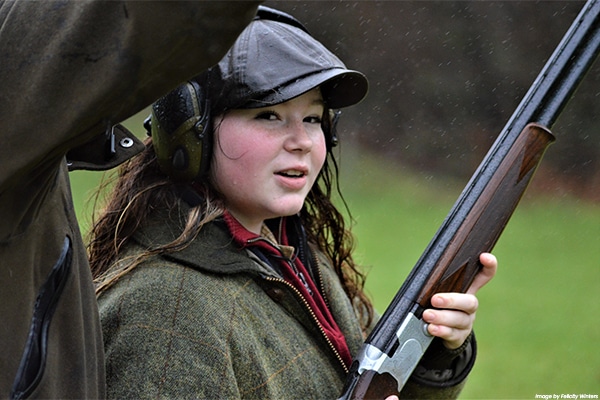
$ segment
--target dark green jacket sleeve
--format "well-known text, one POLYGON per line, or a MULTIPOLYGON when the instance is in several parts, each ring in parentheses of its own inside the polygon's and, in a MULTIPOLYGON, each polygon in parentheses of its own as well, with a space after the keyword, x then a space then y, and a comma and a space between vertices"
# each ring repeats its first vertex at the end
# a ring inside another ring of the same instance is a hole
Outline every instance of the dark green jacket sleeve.
POLYGON ((129 117, 181 82, 217 62, 256 12, 255 2, 239 2, 45 1, 0 1, 0 194, 0 314, 3 318, 0 334, 0 397, 77 398, 97 398, 105 395, 104 357, 96 301, 84 247, 74 214, 64 156, 71 149, 104 133, 107 127, 129 117))

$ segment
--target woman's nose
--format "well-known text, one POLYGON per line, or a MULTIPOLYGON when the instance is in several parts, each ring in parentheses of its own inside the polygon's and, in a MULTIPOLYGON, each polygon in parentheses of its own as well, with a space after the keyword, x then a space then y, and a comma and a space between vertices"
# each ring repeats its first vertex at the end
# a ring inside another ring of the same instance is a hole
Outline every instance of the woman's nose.
POLYGON ((308 132, 305 125, 302 121, 288 124, 286 128, 288 130, 286 139, 285 148, 289 151, 299 151, 308 152, 312 149, 314 142, 312 135, 308 132))

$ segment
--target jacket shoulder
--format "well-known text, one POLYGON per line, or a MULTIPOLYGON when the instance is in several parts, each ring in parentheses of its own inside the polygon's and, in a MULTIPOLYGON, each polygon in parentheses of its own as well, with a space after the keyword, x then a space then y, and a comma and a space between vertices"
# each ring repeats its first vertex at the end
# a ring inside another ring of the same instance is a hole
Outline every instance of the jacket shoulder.
POLYGON ((185 314, 191 324, 216 310, 221 312, 230 307, 239 287, 252 278, 241 274, 224 280, 220 275, 203 273, 174 261, 158 256, 139 265, 98 297, 100 313, 104 324, 110 326, 113 317, 115 322, 147 326, 151 325, 157 328, 165 328, 165 324, 171 324, 176 313, 178 321, 185 314))

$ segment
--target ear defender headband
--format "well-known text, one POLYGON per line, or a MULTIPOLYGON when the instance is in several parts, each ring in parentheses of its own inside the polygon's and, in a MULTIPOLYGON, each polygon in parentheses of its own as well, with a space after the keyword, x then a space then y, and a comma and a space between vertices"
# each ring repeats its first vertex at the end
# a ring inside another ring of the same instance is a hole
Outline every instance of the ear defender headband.
MULTIPOLYGON (((162 171, 175 181, 190 182, 201 178, 206 175, 210 167, 213 137, 211 106, 207 93, 208 89, 194 80, 190 80, 161 98, 153 104, 151 114, 143 124, 151 137, 159 165, 162 171)), ((279 11, 260 6, 255 19, 268 19, 296 27, 308 33, 305 27, 293 17, 279 11)), ((340 112, 327 111, 322 122, 322 128, 326 137, 328 150, 337 145, 336 125, 340 112)))

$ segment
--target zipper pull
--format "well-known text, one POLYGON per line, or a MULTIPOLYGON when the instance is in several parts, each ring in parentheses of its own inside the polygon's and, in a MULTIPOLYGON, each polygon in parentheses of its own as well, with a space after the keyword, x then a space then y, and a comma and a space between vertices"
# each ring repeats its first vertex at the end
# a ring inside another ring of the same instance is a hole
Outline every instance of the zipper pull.
POLYGON ((298 272, 297 275, 300 279, 304 286, 307 290, 310 296, 313 296, 313 293, 309 286, 305 277, 302 272, 298 272))

